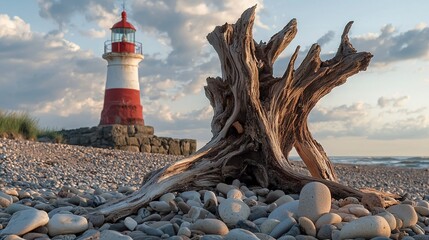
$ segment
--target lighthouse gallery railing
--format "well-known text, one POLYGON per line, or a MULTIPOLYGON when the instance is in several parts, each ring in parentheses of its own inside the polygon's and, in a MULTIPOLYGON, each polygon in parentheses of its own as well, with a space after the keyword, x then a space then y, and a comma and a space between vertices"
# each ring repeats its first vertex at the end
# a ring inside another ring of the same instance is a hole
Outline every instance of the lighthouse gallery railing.
POLYGON ((138 54, 142 54, 142 43, 138 42, 113 42, 109 40, 104 42, 104 53, 119 52, 125 52, 138 54))

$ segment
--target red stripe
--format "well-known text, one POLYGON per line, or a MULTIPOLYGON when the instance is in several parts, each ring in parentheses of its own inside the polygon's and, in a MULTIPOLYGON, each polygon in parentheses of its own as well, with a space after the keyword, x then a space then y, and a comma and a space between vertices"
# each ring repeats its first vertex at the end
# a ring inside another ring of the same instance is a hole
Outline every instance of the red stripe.
POLYGON ((127 125, 132 125, 136 124, 140 125, 144 125, 143 114, 143 110, 142 106, 140 102, 140 91, 132 89, 119 89, 117 88, 113 89, 105 89, 104 106, 101 115, 100 125, 120 124, 127 125))

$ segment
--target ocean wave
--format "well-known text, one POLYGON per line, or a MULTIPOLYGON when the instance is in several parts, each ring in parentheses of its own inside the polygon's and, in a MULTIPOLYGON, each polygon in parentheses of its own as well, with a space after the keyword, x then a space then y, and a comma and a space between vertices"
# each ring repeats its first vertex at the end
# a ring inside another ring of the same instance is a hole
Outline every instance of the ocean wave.
MULTIPOLYGON (((361 165, 379 165, 396 167, 415 168, 429 168, 429 156, 333 156, 329 159, 334 163, 339 163, 361 165)), ((289 159, 297 161, 301 160, 300 157, 295 156, 289 159)))

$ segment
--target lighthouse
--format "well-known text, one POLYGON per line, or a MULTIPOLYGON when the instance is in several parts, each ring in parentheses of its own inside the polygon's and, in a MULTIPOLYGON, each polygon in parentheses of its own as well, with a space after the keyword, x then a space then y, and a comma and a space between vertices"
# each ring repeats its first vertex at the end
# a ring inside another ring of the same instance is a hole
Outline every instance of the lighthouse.
POLYGON ((143 112, 143 108, 140 101, 140 94, 138 70, 138 64, 143 60, 142 47, 141 43, 135 41, 135 34, 136 30, 134 26, 127 21, 127 14, 125 10, 121 13, 122 20, 113 25, 111 29, 111 40, 106 41, 104 45, 104 53, 102 57, 108 62, 107 69, 107 76, 105 90, 103 109, 101 113, 100 125, 122 124, 123 125, 144 125, 143 112))

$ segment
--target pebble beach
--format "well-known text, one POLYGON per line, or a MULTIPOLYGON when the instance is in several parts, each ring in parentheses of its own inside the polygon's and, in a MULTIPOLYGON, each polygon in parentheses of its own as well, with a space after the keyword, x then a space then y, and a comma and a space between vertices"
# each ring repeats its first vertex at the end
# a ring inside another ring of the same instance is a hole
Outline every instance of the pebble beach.
MULTIPOLYGON (((128 195, 137 190, 146 174, 183 158, 179 156, 127 152, 123 151, 20 140, 0 139, 0 239, 164 239, 179 240, 196 239, 211 240, 224 239, 228 240, 315 239, 429 239, 429 169, 417 169, 380 166, 334 164, 340 183, 356 188, 370 188, 403 196, 398 204, 384 209, 367 209, 357 198, 333 199, 326 185, 316 182, 306 185, 299 194, 291 194, 278 190, 245 185, 236 180, 231 183, 219 183, 216 188, 197 191, 167 193, 143 207, 137 212, 114 223, 105 221, 103 216, 89 214, 99 205, 128 195)), ((303 163, 292 161, 295 170, 308 175, 303 163)))

